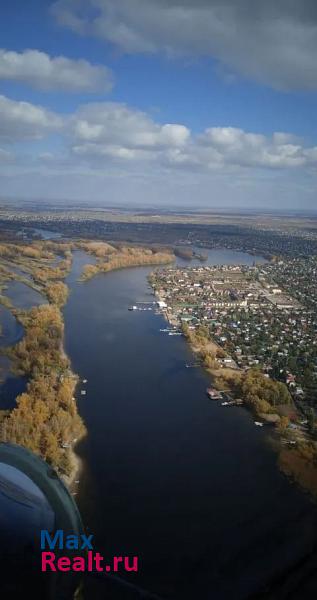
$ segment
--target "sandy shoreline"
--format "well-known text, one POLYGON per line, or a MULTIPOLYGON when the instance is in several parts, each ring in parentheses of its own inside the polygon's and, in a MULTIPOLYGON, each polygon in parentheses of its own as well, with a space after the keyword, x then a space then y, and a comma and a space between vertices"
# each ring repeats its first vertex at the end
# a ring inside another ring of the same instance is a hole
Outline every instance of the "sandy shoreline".
MULTIPOLYGON (((83 438, 87 434, 85 432, 71 444, 70 455, 72 466, 70 475, 62 474, 61 478, 69 490, 72 492, 74 487, 75 481, 79 480, 83 469, 83 461, 76 452, 76 446, 83 438)), ((78 413, 78 404, 76 398, 76 389, 80 381, 79 376, 73 372, 70 367, 70 372, 69 377, 73 380, 72 395, 76 402, 76 408, 78 413)), ((71 361, 65 350, 64 336, 60 348, 60 352, 63 358, 70 362, 69 363, 71 366, 71 361)))
POLYGON ((80 480, 80 478, 83 468, 83 461, 76 452, 74 445, 71 449, 71 453, 72 469, 70 475, 61 475, 62 480, 72 494, 77 487, 76 481, 80 480))

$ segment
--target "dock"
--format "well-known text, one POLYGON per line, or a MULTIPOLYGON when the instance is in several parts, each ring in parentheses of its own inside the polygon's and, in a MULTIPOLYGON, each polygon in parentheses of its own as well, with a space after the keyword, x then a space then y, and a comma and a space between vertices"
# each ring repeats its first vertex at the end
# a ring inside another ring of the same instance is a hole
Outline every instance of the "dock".
POLYGON ((245 403, 242 401, 244 400, 238 399, 237 400, 225 401, 220 404, 223 406, 241 406, 245 403))

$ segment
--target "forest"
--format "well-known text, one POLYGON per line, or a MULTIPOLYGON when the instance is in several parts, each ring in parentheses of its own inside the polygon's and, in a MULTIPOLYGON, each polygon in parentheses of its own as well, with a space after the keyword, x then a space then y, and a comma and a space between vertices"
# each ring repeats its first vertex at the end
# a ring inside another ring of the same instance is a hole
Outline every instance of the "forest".
POLYGON ((102 258, 101 250, 99 245, 95 242, 94 246, 90 245, 89 249, 90 253, 96 256, 100 260, 94 265, 86 265, 83 272, 82 277, 83 281, 90 279, 99 273, 105 273, 114 270, 123 268, 140 266, 164 264, 173 262, 175 258, 174 254, 167 251, 163 252, 141 247, 121 247, 117 250, 107 244, 109 249, 105 251, 103 259, 102 258))
POLYGON ((96 259, 96 265, 85 265, 82 280, 88 279, 99 273, 131 266, 150 265, 170 262, 175 258, 172 253, 148 248, 120 245, 115 247, 108 243, 82 240, 70 242, 36 241, 31 245, 9 243, 0 245, 0 266, 1 302, 10 306, 11 311, 24 328, 24 335, 21 341, 6 351, 16 374, 25 376, 28 381, 26 391, 16 398, 16 407, 11 411, 0 411, 0 440, 20 444, 40 455, 60 473, 69 476, 74 469, 72 448, 75 442, 85 434, 85 427, 78 413, 74 395, 77 378, 71 371, 69 361, 63 350, 64 325, 61 310, 68 298, 68 287, 63 281, 70 271, 72 263, 72 250, 83 250, 96 259), (18 310, 12 307, 5 293, 6 283, 13 279, 18 280, 41 292, 47 298, 48 303, 26 310, 18 310), (19 272, 9 270, 13 267, 19 267, 19 272))
POLYGON ((75 440, 84 434, 85 429, 77 410, 76 402, 73 395, 77 380, 71 371, 68 359, 61 350, 63 337, 63 322, 61 313, 57 305, 42 305, 29 311, 18 311, 16 316, 25 328, 25 335, 19 343, 8 351, 8 355, 12 359, 16 373, 26 375, 29 381, 26 392, 17 397, 15 408, 1 420, 0 435, 2 441, 8 441, 22 445, 42 456, 46 461, 64 474, 69 475, 72 469, 71 447, 75 440))
POLYGON ((224 358, 226 354, 223 349, 217 346, 211 339, 209 327, 201 325, 194 331, 189 329, 188 325, 185 322, 182 327, 185 336, 193 348, 198 350, 202 365, 213 375, 214 383, 218 389, 227 389, 237 397, 241 397, 248 406, 258 415, 269 414, 279 414, 279 406, 289 405, 293 405, 293 400, 285 384, 267 377, 257 368, 253 368, 246 371, 232 368, 221 368, 218 359, 224 358))
POLYGON ((24 336, 16 345, 4 351, 11 360, 12 368, 15 374, 25 376, 28 380, 26 391, 16 398, 16 407, 11 411, 0 411, 0 439, 18 444, 28 448, 41 456, 62 474, 69 476, 74 469, 72 447, 75 441, 85 433, 85 428, 78 413, 74 395, 77 379, 70 369, 70 363, 63 350, 63 339, 64 327, 61 308, 67 300, 68 289, 63 280, 70 270, 72 261, 71 244, 58 244, 49 241, 43 242, 38 241, 31 245, 17 244, 0 245, 2 294, 1 302, 8 306, 5 290, 7 281, 14 280, 21 281, 39 291, 46 297, 49 303, 34 307, 29 310, 19 310, 10 306, 11 312, 24 327, 24 336), (9 270, 18 267, 20 271, 9 270))

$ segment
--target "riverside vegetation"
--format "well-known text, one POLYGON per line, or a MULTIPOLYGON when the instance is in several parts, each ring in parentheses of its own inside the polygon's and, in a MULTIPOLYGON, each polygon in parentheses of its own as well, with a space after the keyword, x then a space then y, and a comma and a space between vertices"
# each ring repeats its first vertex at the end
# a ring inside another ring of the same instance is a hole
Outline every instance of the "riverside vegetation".
POLYGON ((73 467, 71 445, 84 434, 85 429, 77 410, 76 402, 73 395, 77 379, 71 372, 69 361, 61 349, 63 334, 63 322, 61 312, 56 304, 39 306, 28 311, 13 311, 26 330, 24 338, 14 347, 7 352, 13 361, 15 373, 28 376, 29 381, 26 392, 21 394, 16 400, 16 407, 3 418, 1 426, 1 437, 3 441, 8 441, 23 445, 41 456, 65 475, 70 475, 73 467))
POLYGON ((278 453, 278 463, 281 470, 316 497, 317 493, 317 449, 315 420, 313 416, 308 422, 308 434, 303 432, 303 428, 299 424, 294 432, 292 428, 292 422, 299 422, 297 411, 292 397, 286 385, 279 381, 266 377, 257 366, 246 371, 228 367, 219 368, 219 359, 223 359, 227 354, 213 341, 208 327, 203 325, 198 326, 196 330, 191 330, 187 323, 182 323, 182 330, 194 353, 198 355, 203 366, 212 377, 214 386, 219 390, 230 392, 235 398, 242 398, 247 407, 251 410, 256 417, 267 423, 274 425, 280 438, 280 442, 277 447, 278 453))
POLYGON ((275 417, 267 419, 279 423, 282 427, 288 425, 289 419, 280 415, 279 407, 287 405, 292 407, 293 403, 292 398, 285 384, 281 382, 265 377, 259 369, 255 368, 244 371, 238 369, 228 368, 219 368, 219 363, 217 359, 227 356, 222 349, 212 342, 208 327, 201 325, 195 330, 190 330, 185 322, 182 327, 184 334, 194 351, 199 353, 203 365, 210 373, 214 379, 214 383, 218 389, 225 389, 231 392, 238 397, 243 397, 244 401, 253 411, 258 416, 266 420, 268 415, 275 415, 275 417))
POLYGON ((98 273, 133 266, 167 263, 173 260, 173 254, 140 247, 120 246, 116 248, 107 243, 79 240, 75 242, 65 242, 37 241, 30 244, 0 244, 0 302, 10 308, 11 312, 24 328, 24 338, 14 346, 4 351, 11 360, 16 376, 24 375, 28 381, 26 391, 16 398, 16 406, 10 411, 0 410, 0 440, 25 446, 42 457, 70 482, 74 477, 77 467, 74 453, 72 449, 75 442, 85 434, 85 427, 78 413, 74 393, 78 378, 72 373, 69 360, 63 350, 64 325, 61 309, 68 299, 68 289, 63 280, 71 270, 73 250, 82 250, 95 257, 98 262, 94 265, 85 265, 81 279, 85 281, 98 273), (6 293, 7 284, 11 281, 19 281, 39 292, 47 298, 47 303, 27 310, 19 310, 13 307, 6 293))
POLYGON ((117 248, 109 244, 101 242, 87 242, 81 246, 86 251, 97 258, 97 263, 94 265, 85 265, 81 279, 84 281, 89 279, 100 273, 105 273, 113 270, 131 267, 152 265, 167 264, 173 262, 175 258, 174 254, 166 250, 162 251, 136 246, 138 247, 120 246, 117 248))
POLYGON ((85 433, 85 427, 78 413, 74 394, 77 378, 71 371, 69 361, 63 350, 63 337, 64 327, 61 309, 67 300, 68 288, 62 280, 70 271, 72 259, 70 244, 55 244, 51 242, 37 242, 31 245, 11 244, 1 245, 0 250, 1 269, 0 282, 4 301, 8 305, 5 294, 7 281, 17 280, 45 295, 48 303, 26 310, 19 310, 11 307, 11 312, 24 327, 24 338, 13 347, 7 349, 6 353, 11 360, 15 374, 25 376, 28 380, 26 391, 16 398, 16 407, 11 411, 0 411, 0 439, 24 446, 41 456, 64 476, 70 477, 75 473, 76 463, 72 448, 75 441, 85 433))

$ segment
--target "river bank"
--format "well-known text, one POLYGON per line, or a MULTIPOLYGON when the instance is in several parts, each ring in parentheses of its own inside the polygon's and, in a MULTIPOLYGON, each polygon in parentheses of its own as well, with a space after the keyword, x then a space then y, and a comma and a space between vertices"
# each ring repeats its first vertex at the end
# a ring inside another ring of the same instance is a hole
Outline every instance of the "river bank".
MULTIPOLYGON (((274 447, 277 454, 277 463, 282 472, 317 499, 317 443, 315 439, 303 425, 303 417, 298 410, 285 384, 274 380, 263 374, 259 368, 247 369, 242 369, 235 365, 230 367, 222 363, 227 359, 233 360, 211 337, 207 327, 201 325, 197 328, 189 327, 187 323, 180 320, 170 307, 162 309, 163 316, 172 327, 181 330, 194 356, 198 357, 201 366, 211 378, 213 388, 221 395, 225 393, 225 407, 235 403, 245 406, 252 414, 256 425, 262 427, 266 425, 271 426, 274 437, 274 447)), ((152 287, 159 303, 164 303, 157 290, 152 287)))
POLYGON ((74 394, 78 379, 71 370, 69 360, 62 347, 64 325, 60 310, 55 305, 41 305, 26 311, 14 309, 14 315, 24 327, 24 336, 20 342, 5 352, 11 360, 14 371, 18 376, 23 375, 28 381, 25 392, 16 398, 16 405, 7 417, 2 422, 1 438, 5 441, 10 441, 27 447, 40 455, 62 475, 73 478, 74 460, 71 455, 74 444, 85 434, 85 428, 78 414, 74 394))
POLYGON ((66 301, 68 293, 67 287, 61 280, 68 275, 71 265, 71 258, 68 247, 53 246, 50 242, 25 247, 10 245, 1 249, 2 253, 10 255, 12 260, 27 255, 27 267, 20 258, 17 264, 23 263, 23 268, 27 268, 31 279, 24 282, 14 266, 12 273, 7 272, 8 263, 2 271, 3 300, 12 317, 23 329, 23 336, 7 345, 2 351, 10 361, 10 371, 15 377, 10 377, 13 381, 23 379, 25 388, 14 399, 14 404, 9 407, 9 411, 2 411, 0 436, 2 440, 23 445, 41 456, 56 469, 67 485, 71 487, 80 469, 80 462, 74 450, 76 444, 85 434, 85 429, 76 407, 75 390, 79 379, 70 368, 70 362, 63 347, 64 327, 61 308, 66 301), (67 257, 56 266, 56 255, 53 251, 58 254, 62 253, 67 257))
MULTIPOLYGON (((63 310, 65 352, 71 363, 71 372, 88 380, 86 397, 77 393, 77 409, 89 434, 73 447, 83 462, 78 493, 76 497, 85 526, 93 533, 97 549, 106 556, 139 555, 143 565, 138 574, 129 574, 133 581, 163 597, 184 600, 215 598, 219 600, 243 600, 268 588, 275 578, 285 576, 310 555, 316 543, 317 511, 310 498, 283 476, 276 466, 276 454, 267 443, 265 428, 256 428, 248 410, 222 410, 218 404, 207 399, 205 392, 210 380, 208 373, 201 369, 186 369, 185 364, 191 361, 191 350, 181 336, 167 336, 159 331, 165 326, 162 316, 154 311, 127 311, 134 301, 150 301, 147 278, 151 267, 141 267, 109 272, 106 277, 94 277, 84 284, 78 283, 87 255, 74 253, 73 268, 66 281, 70 293, 63 310)), ((88 600, 99 599, 103 592, 88 589, 88 600)), ((214 259, 219 263, 229 255, 225 254, 214 259)))
MULTIPOLYGON (((305 494, 278 470, 275 452, 268 443, 267 428, 256 428, 249 411, 238 409, 223 409, 218 403, 209 401, 204 391, 211 381, 208 373, 199 368, 187 369, 185 365, 192 361, 191 349, 181 336, 169 336, 159 329, 166 327, 163 317, 154 311, 128 311, 128 307, 137 302, 154 301, 147 283, 150 266, 113 271, 104 276, 93 277, 83 285, 77 281, 86 257, 78 258, 78 267, 68 282, 70 293, 64 312, 66 353, 70 356, 73 370, 88 381, 86 396, 78 396, 78 409, 89 432, 77 449, 84 463, 76 499, 85 525, 94 535, 96 548, 105 555, 139 555, 142 559, 142 568, 131 580, 162 597, 184 600, 215 598, 243 600, 259 591, 278 573, 283 574, 304 558, 316 538, 317 509, 305 494)), ((103 591, 89 588, 86 596, 91 600, 100 597, 103 591)), ((217 264, 229 254, 217 255, 217 264)))
POLYGON ((92 255, 100 259, 93 265, 89 264, 84 267, 80 280, 84 282, 101 273, 107 273, 114 270, 151 265, 152 266, 157 265, 168 264, 174 262, 175 258, 174 254, 170 252, 155 252, 150 249, 135 247, 123 246, 117 251, 110 246, 106 250, 108 253, 107 259, 99 257, 101 243, 90 245, 92 255))

